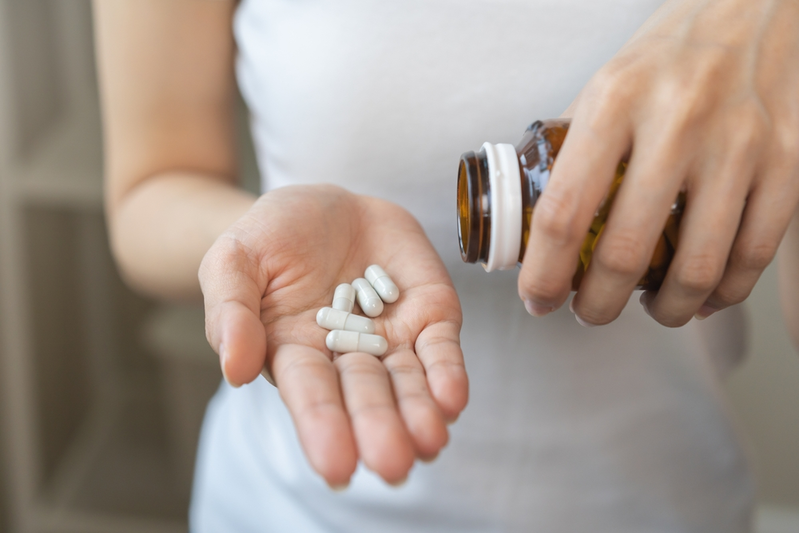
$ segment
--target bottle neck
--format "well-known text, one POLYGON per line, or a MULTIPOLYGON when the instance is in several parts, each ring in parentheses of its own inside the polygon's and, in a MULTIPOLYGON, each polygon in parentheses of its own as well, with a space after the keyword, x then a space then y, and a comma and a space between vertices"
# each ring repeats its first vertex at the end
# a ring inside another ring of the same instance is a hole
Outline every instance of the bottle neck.
POLYGON ((567 119, 550 119, 545 121, 536 121, 529 126, 516 148, 518 155, 520 167, 525 176, 526 187, 533 205, 547 185, 554 161, 563 143, 571 121, 567 119))

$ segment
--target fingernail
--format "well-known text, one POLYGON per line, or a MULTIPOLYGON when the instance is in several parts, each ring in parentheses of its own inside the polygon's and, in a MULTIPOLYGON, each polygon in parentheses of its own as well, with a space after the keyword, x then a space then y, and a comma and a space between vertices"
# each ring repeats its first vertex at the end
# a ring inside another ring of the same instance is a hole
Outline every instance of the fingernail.
POLYGON ((586 328, 592 328, 596 326, 596 324, 592 324, 587 322, 580 317, 576 314, 575 313, 575 318, 578 323, 582 326, 586 328))
POLYGON ((703 320, 718 311, 718 310, 704 303, 694 315, 697 320, 703 320))
POLYGON ((542 317, 554 311, 554 307, 542 304, 537 303, 530 300, 525 300, 524 303, 526 309, 529 314, 535 317, 542 317))
POLYGON ((333 491, 339 493, 345 491, 349 486, 349 481, 346 482, 341 484, 334 485, 329 483, 329 488, 333 491))
POLYGON ((261 374, 272 386, 277 387, 276 383, 274 379, 268 369, 264 367, 261 372, 261 374))
POLYGON ((395 488, 399 488, 403 486, 407 481, 408 477, 407 476, 396 482, 391 482, 388 484, 395 488))
POLYGON ((648 316, 652 317, 651 313, 648 307, 648 303, 650 299, 650 298, 646 296, 647 294, 648 293, 644 292, 639 299, 639 303, 640 303, 644 311, 648 316))
POLYGON ((569 304, 569 309, 572 314, 576 314, 574 308, 574 299, 573 297, 569 304))
POLYGON ((241 385, 233 382, 229 379, 226 373, 226 361, 228 356, 226 346, 222 342, 219 347, 219 351, 220 367, 224 378, 227 383, 234 388, 239 388, 241 385))

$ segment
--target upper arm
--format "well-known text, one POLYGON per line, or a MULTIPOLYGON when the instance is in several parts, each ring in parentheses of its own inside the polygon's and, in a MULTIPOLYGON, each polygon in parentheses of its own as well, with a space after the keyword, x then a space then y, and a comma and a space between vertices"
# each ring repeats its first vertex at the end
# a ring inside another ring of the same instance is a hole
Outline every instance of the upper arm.
POLYGON ((799 349, 799 210, 797 210, 782 242, 779 254, 779 274, 780 294, 784 318, 797 349, 799 349))
POLYGON ((111 216, 126 194, 152 176, 169 171, 193 171, 222 180, 233 181, 236 174, 233 107, 235 90, 233 70, 234 46, 232 32, 233 0, 95 0, 95 14, 98 67, 102 96, 106 153, 106 204, 111 216))

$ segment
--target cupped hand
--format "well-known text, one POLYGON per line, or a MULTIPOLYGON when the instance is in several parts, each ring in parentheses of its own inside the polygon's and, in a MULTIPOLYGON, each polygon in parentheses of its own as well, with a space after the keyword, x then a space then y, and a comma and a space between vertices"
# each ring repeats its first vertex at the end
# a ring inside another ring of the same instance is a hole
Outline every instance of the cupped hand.
POLYGON ((702 318, 746 298, 765 267, 771 262, 799 200, 799 3, 794 0, 672 0, 665 3, 607 65, 596 74, 567 113, 574 115, 569 133, 554 166, 547 189, 537 203, 519 282, 519 292, 531 314, 541 316, 561 306, 568 296, 579 249, 596 210, 608 190, 620 159, 629 157, 629 165, 606 226, 571 307, 583 324, 605 324, 617 318, 647 266, 674 200, 682 189, 687 199, 676 253, 660 291, 641 296, 646 310, 657 321, 668 326, 682 326, 694 316, 702 318))
POLYGON ((447 422, 455 419, 467 402, 468 384, 459 343, 461 312, 458 299, 445 268, 416 220, 403 209, 386 201, 355 195, 334 186, 316 185, 281 188, 263 195, 250 210, 216 241, 203 260, 199 276, 205 300, 207 337, 219 356, 226 379, 233 385, 248 383, 263 373, 273 379, 292 416, 301 443, 312 467, 333 487, 346 486, 359 460, 390 483, 404 481, 416 458, 433 459, 448 441, 447 422), (381 359, 364 353, 343 354, 335 358, 325 345, 327 331, 316 325, 316 311, 331 304, 335 286, 363 276, 366 266, 381 264, 402 291, 398 302, 386 305, 383 314, 375 319, 377 333, 387 338, 389 350, 381 359))

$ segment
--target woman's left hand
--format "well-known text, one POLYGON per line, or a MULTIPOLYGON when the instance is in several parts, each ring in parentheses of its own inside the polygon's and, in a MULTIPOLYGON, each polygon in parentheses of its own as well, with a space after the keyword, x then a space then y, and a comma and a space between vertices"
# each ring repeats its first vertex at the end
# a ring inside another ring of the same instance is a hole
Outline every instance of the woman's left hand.
POLYGON ((666 2, 585 88, 573 106, 573 121, 545 192, 537 203, 518 288, 531 314, 541 316, 561 306, 568 297, 578 251, 595 212, 611 184, 618 161, 629 155, 629 166, 589 268, 573 302, 573 310, 582 322, 602 325, 617 318, 649 262, 671 206, 680 190, 686 192, 687 202, 681 225, 679 246, 662 287, 657 293, 645 293, 641 301, 652 318, 667 326, 681 326, 695 316, 702 318, 745 299, 764 269, 773 258, 799 200, 799 0, 671 0, 666 2))

